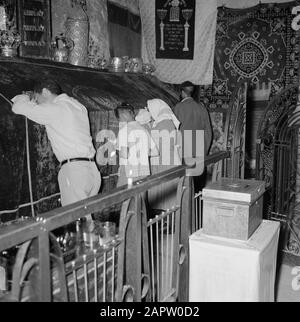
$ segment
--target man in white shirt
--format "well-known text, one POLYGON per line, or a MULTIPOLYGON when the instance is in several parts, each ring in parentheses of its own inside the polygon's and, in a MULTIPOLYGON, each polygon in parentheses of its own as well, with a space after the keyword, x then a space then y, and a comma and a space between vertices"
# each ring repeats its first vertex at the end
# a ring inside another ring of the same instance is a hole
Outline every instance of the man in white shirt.
POLYGON ((119 187, 128 184, 128 179, 132 179, 132 181, 137 181, 150 175, 150 167, 149 160, 150 156, 154 156, 158 155, 158 150, 149 132, 139 123, 135 119, 134 112, 129 107, 123 108, 123 107, 115 110, 116 117, 120 123, 120 127, 117 142, 117 148, 120 152, 120 160, 119 177, 117 186, 119 187))
POLYGON ((94 161, 95 151, 92 141, 87 109, 75 99, 63 94, 59 85, 55 82, 51 80, 42 80, 37 82, 34 87, 34 100, 30 100, 28 95, 19 95, 13 98, 13 106, 12 111, 16 114, 23 115, 35 122, 45 126, 53 151, 61 166, 58 176, 58 180, 61 196, 61 205, 65 206, 96 195, 99 191, 101 184, 101 176, 94 161))

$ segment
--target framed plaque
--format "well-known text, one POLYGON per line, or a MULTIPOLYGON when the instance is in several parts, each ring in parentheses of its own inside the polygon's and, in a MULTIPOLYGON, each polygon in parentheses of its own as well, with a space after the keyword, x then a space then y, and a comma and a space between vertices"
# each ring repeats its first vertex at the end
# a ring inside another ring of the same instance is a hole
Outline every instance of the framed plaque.
POLYGON ((50 15, 51 5, 50 0, 18 0, 18 28, 21 34, 22 42, 19 53, 21 57, 45 58, 49 58, 50 47, 51 37, 51 13, 50 15))
POLYGON ((156 0, 156 59, 182 59, 193 60, 194 56, 195 18, 196 4, 196 0, 156 0))

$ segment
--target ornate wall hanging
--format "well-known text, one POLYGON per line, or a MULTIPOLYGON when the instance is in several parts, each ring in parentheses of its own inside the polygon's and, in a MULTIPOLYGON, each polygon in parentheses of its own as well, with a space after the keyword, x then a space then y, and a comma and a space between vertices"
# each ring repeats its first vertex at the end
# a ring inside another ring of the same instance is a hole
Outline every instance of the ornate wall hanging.
POLYGON ((156 58, 167 59, 194 59, 195 18, 195 0, 156 0, 156 58))
POLYGON ((250 88, 254 87, 262 83, 268 84, 271 88, 271 97, 277 94, 290 85, 298 84, 299 50, 297 44, 297 37, 296 33, 292 28, 292 22, 293 18, 292 11, 294 2, 282 3, 262 4, 246 9, 233 9, 222 7, 218 8, 218 12, 214 66, 213 86, 200 87, 200 99, 210 111, 213 115, 217 115, 219 118, 223 115, 224 121, 228 112, 229 104, 235 89, 242 83, 247 82, 250 88))

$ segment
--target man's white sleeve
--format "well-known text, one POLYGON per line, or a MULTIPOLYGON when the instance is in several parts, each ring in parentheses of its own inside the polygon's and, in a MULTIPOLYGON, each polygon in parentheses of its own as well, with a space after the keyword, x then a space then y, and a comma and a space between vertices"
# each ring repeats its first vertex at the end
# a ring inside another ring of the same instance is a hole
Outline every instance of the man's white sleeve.
POLYGON ((50 124, 52 122, 58 117, 59 117, 56 112, 56 107, 49 104, 43 104, 39 105, 31 101, 27 95, 19 95, 14 97, 12 101, 14 102, 12 109, 12 111, 16 114, 25 116, 31 120, 37 123, 44 125, 50 124))

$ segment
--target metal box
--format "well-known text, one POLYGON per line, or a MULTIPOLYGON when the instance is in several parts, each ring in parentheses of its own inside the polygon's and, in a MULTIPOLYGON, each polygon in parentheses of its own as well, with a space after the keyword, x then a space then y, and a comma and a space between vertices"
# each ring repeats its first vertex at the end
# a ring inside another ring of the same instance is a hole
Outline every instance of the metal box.
POLYGON ((203 230, 205 234, 210 235, 241 240, 248 240, 260 225, 263 218, 263 195, 265 191, 265 181, 230 179, 224 178, 219 181, 210 185, 203 189, 203 230))

